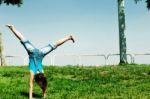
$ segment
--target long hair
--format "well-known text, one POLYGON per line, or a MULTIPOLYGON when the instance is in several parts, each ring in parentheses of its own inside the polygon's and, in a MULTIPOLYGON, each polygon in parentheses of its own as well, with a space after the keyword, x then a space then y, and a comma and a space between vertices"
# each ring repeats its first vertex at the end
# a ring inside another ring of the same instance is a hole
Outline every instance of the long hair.
POLYGON ((39 85, 43 92, 45 92, 47 87, 47 79, 44 75, 44 73, 39 73, 35 75, 35 82, 39 85))

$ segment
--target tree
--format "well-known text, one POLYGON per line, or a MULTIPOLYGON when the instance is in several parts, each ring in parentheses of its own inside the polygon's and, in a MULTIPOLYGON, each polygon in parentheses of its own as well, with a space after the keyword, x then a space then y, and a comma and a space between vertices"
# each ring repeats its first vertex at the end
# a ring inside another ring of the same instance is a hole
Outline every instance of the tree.
POLYGON ((4 3, 7 5, 11 4, 12 5, 17 5, 18 7, 22 6, 20 5, 23 4, 23 0, 0 0, 0 6, 3 2, 4 3))
POLYGON ((147 8, 150 9, 150 0, 148 0, 146 1, 147 5, 147 8))
MULTIPOLYGON (((126 44, 125 29, 126 27, 125 22, 125 5, 124 4, 125 0, 118 0, 118 18, 119 32, 119 42, 120 56, 120 64, 127 64, 127 59, 126 48, 126 44)), ((147 4, 147 8, 150 9, 150 0, 145 0, 146 4, 147 4)), ((141 0, 135 0, 136 3, 140 1, 143 1, 141 0)))
POLYGON ((5 64, 6 66, 5 59, 3 51, 3 46, 2 37, 2 33, 0 33, 0 57, 1 65, 0 63, 1 66, 5 66, 5 64))
POLYGON ((127 64, 127 60, 126 47, 126 39, 124 31, 125 31, 125 9, 124 2, 126 1, 122 0, 118 0, 118 19, 119 33, 119 42, 120 56, 120 64, 127 64))
MULTIPOLYGON (((150 8, 150 0, 146 0, 145 3, 146 1, 147 7, 149 10, 150 8)), ((135 0, 136 4, 138 1, 143 1, 141 0, 135 0)))
MULTIPOLYGON (((23 4, 23 0, 0 0, 0 5, 4 3, 4 4, 9 5, 9 4, 13 5, 17 5, 18 7, 22 6, 20 5, 23 4)), ((7 63, 5 63, 5 59, 3 53, 3 48, 2 37, 2 33, 0 33, 0 54, 1 66, 3 66, 7 63)))

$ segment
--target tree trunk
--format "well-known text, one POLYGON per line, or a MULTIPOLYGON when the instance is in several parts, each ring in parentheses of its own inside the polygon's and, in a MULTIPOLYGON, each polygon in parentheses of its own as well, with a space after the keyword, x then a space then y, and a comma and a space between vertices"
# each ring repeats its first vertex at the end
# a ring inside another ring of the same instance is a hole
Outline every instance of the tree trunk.
POLYGON ((5 59, 3 53, 3 48, 2 37, 2 33, 0 33, 0 54, 1 66, 7 65, 5 63, 5 59))
POLYGON ((125 31, 125 10, 124 12, 125 8, 124 3, 126 1, 122 0, 118 0, 118 17, 119 25, 118 23, 119 27, 119 40, 120 54, 120 64, 127 64, 127 60, 126 49, 126 39, 124 31, 125 31))

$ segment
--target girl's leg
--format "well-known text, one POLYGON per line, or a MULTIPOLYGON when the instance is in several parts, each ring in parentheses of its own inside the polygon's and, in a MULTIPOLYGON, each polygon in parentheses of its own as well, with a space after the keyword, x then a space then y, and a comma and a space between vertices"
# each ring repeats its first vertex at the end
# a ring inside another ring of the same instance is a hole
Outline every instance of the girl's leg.
POLYGON ((22 41, 26 39, 24 37, 19 31, 17 31, 13 25, 7 24, 6 26, 13 32, 18 39, 22 41))
POLYGON ((73 37, 70 35, 71 36, 67 36, 55 42, 55 46, 57 47, 61 45, 70 40, 72 40, 73 44, 75 42, 73 37))
POLYGON ((30 70, 30 74, 29 87, 29 99, 32 99, 33 95, 33 91, 32 93, 33 89, 33 83, 34 79, 34 75, 30 70))
POLYGON ((57 47, 70 40, 72 40, 74 44, 74 42, 75 42, 73 37, 70 35, 71 36, 66 36, 66 37, 61 39, 57 41, 52 45, 48 44, 50 45, 44 47, 40 49, 41 51, 44 55, 44 56, 51 52, 53 50, 57 47))
POLYGON ((35 47, 32 45, 34 44, 32 44, 27 40, 25 38, 22 34, 23 33, 21 33, 15 29, 16 28, 12 25, 7 24, 6 26, 11 30, 14 34, 21 42, 25 48, 28 52, 32 51, 35 47))

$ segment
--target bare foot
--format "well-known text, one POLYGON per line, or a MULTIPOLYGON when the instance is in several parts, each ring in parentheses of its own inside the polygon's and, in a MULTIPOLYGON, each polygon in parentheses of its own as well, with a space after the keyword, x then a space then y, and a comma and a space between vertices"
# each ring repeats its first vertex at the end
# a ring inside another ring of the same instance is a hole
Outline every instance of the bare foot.
POLYGON ((71 39, 73 43, 75 42, 74 37, 73 39, 72 34, 70 37, 70 41, 71 39))
POLYGON ((11 28, 15 27, 14 26, 9 24, 6 24, 6 27, 11 28))

